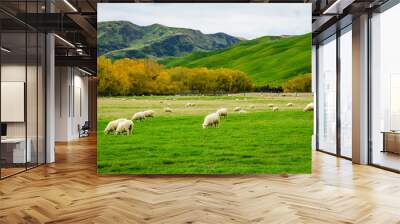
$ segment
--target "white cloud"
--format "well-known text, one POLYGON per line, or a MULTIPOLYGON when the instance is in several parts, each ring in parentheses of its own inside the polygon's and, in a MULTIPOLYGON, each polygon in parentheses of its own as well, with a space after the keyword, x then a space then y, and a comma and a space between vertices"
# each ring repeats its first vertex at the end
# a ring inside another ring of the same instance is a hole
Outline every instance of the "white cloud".
POLYGON ((180 27, 200 30, 204 33, 212 33, 223 32, 235 36, 251 39, 268 35, 296 35, 311 32, 311 4, 300 4, 288 3, 284 4, 272 3, 98 3, 98 20, 103 21, 126 20, 142 26, 149 25, 157 23, 172 27, 180 27))

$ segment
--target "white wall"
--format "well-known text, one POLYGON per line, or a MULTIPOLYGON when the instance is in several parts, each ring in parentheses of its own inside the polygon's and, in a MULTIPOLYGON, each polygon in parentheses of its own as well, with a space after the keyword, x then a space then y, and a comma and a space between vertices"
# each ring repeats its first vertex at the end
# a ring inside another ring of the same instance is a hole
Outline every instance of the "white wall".
POLYGON ((56 126, 55 141, 70 141, 79 138, 78 125, 83 125, 88 119, 88 78, 81 72, 78 69, 70 67, 56 67, 56 76, 55 107, 55 124, 56 126))
POLYGON ((69 90, 70 78, 68 74, 68 67, 56 67, 55 70, 55 141, 67 141, 68 139, 69 127, 68 123, 69 111, 69 106, 68 102, 69 98, 68 94, 69 90))
POLYGON ((83 76, 80 72, 77 76, 76 74, 77 70, 75 70, 74 81, 73 86, 74 84, 74 93, 73 91, 74 96, 72 96, 74 100, 73 116, 72 123, 72 127, 74 127, 72 130, 72 134, 73 136, 77 136, 79 135, 77 127, 78 124, 83 125, 85 121, 88 121, 88 78, 83 76))

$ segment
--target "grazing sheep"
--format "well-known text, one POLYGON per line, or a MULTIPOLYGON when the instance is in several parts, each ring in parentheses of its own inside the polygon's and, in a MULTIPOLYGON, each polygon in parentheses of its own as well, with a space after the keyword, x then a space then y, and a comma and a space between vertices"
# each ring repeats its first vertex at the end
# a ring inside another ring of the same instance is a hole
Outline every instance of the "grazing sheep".
POLYGON ((275 106, 271 109, 274 111, 274 112, 279 110, 279 107, 275 106))
POLYGON ((242 110, 240 110, 237 112, 241 114, 242 113, 247 113, 247 111, 240 109, 242 110))
POLYGON ((250 105, 251 110, 252 109, 255 109, 255 105, 250 105))
POLYGON ((287 106, 289 107, 293 107, 294 104, 292 103, 288 103, 287 106))
POLYGON ((135 121, 136 120, 142 120, 146 118, 144 117, 146 117, 144 112, 138 112, 136 113, 132 116, 131 120, 135 121))
POLYGON ((165 110, 163 111, 168 112, 173 112, 171 108, 167 107, 163 109, 165 110))
POLYGON ((115 132, 115 134, 126 133, 127 135, 131 135, 133 132, 133 128, 134 126, 133 121, 129 120, 123 120, 119 122, 115 132))
POLYGON ((147 110, 143 112, 145 117, 154 117, 155 112, 152 110, 147 110))
POLYGON ((303 110, 304 112, 309 111, 313 111, 314 109, 314 104, 313 103, 309 103, 303 110))
POLYGON ((220 119, 218 113, 212 113, 208 115, 205 118, 202 126, 204 127, 202 128, 208 128, 210 126, 218 127, 220 119))
POLYGON ((225 119, 228 115, 228 110, 225 108, 221 108, 217 110, 216 113, 221 117, 225 117, 225 119))
POLYGON ((117 129, 118 123, 124 120, 127 120, 123 118, 120 119, 114 120, 113 120, 108 123, 104 131, 105 134, 110 134, 108 133, 113 132, 117 129))
POLYGON ((274 104, 268 104, 268 107, 274 107, 274 104))
POLYGON ((195 103, 188 102, 190 103, 186 103, 185 107, 194 107, 195 105, 195 103))
POLYGON ((236 112, 240 111, 242 108, 240 107, 235 107, 234 110, 236 112))

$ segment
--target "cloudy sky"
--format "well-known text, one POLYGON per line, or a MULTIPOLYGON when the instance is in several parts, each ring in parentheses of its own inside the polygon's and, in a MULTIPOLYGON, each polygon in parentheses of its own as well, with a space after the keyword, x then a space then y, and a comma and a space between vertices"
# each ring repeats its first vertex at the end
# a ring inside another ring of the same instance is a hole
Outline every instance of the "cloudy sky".
POLYGON ((207 34, 212 33, 223 32, 235 36, 250 39, 268 35, 297 35, 311 32, 311 4, 289 4, 235 3, 216 3, 212 4, 196 3, 179 4, 168 3, 98 3, 98 21, 105 21, 126 20, 142 26, 149 25, 156 23, 172 27, 178 27, 196 29, 201 31, 207 34))

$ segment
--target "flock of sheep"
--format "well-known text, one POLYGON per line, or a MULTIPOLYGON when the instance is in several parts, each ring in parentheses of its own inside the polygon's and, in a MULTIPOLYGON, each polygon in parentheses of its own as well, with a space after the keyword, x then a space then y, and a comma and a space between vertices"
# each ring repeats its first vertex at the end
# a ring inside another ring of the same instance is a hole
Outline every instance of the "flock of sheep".
POLYGON ((138 112, 134 114, 130 120, 128 119, 122 118, 111 121, 108 123, 104 131, 105 134, 109 134, 112 133, 117 134, 121 134, 125 133, 128 135, 134 134, 133 133, 134 124, 133 121, 143 120, 147 118, 154 117, 155 112, 152 110, 145 110, 147 111, 138 112))
MULTIPOLYGON (((224 117, 226 118, 228 114, 228 110, 226 108, 223 108, 219 109, 215 112, 207 115, 205 118, 202 126, 204 128, 213 127, 211 126, 217 127, 219 126, 220 118, 220 117, 224 117)), ((303 110, 304 112, 309 111, 313 111, 314 107, 314 103, 309 103, 303 110)), ((234 111, 240 113, 246 113, 248 112, 240 107, 236 107, 235 106, 234 111)), ((269 108, 270 106, 274 112, 279 110, 279 107, 274 105, 275 104, 268 104, 269 108)), ((289 103, 288 102, 287 107, 293 107, 294 105, 293 103, 289 103)), ((250 105, 250 109, 255 109, 255 105, 250 105)))
MULTIPOLYGON (((133 134, 134 121, 140 121, 145 119, 154 117, 156 111, 152 110, 148 110, 135 113, 130 120, 128 119, 122 118, 115 120, 109 122, 106 127, 104 131, 105 134, 109 134, 112 133, 117 134, 121 134, 125 133, 129 135, 133 134)), ((226 118, 228 115, 228 108, 221 108, 216 111, 212 113, 207 115, 204 119, 203 124, 202 123, 203 128, 214 127, 218 127, 220 122, 220 118, 226 118)), ((309 103, 302 111, 314 111, 314 103, 309 103)), ((246 113, 248 112, 240 107, 235 107, 233 111, 240 113, 246 113)), ((273 111, 279 111, 279 107, 273 104, 267 104, 273 111)), ((164 112, 172 113, 174 111, 169 107, 165 107, 164 112)), ((193 107, 196 105, 193 103, 186 103, 184 107, 193 107)), ((285 106, 289 107, 293 107, 294 105, 293 103, 289 103, 285 106)), ((250 109, 255 109, 255 105, 250 105, 250 109)))

